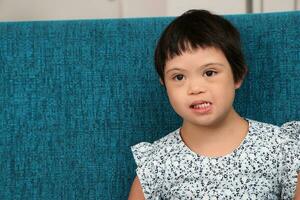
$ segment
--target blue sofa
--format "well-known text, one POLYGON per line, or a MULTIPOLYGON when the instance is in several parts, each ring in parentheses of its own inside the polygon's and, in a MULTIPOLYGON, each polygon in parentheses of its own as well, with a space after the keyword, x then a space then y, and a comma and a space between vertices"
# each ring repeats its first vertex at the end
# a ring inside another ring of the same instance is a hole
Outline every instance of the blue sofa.
MULTIPOLYGON (((156 41, 163 29, 173 17, 157 18, 54 21, 16 22, 0 22, 0 29, 0 199, 7 200, 68 199, 90 199, 117 200, 126 199, 135 174, 135 164, 129 147, 141 141, 151 142, 179 127, 181 121, 171 108, 163 88, 159 83, 153 64, 153 53, 156 41)), ((226 16, 240 30, 249 73, 235 100, 235 108, 241 115, 249 118, 280 125, 286 121, 300 120, 300 12, 276 13, 226 16)))

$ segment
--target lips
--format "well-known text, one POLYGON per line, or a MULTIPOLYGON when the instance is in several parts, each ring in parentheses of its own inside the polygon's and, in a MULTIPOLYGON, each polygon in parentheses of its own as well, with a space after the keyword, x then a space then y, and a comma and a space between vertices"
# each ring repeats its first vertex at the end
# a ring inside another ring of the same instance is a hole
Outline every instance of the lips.
POLYGON ((190 106, 190 108, 199 109, 203 108, 202 109, 209 107, 212 103, 208 101, 197 101, 193 102, 190 106))
POLYGON ((193 102, 190 106, 193 112, 203 115, 201 114, 209 114, 212 110, 212 103, 208 101, 197 101, 193 102))

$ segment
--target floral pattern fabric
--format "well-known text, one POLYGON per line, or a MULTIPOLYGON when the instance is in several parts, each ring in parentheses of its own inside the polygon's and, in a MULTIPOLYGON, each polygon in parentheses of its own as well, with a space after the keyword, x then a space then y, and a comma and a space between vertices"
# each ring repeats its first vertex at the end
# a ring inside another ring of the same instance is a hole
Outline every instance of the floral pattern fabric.
POLYGON ((188 148, 183 141, 180 135, 180 129, 175 130, 164 137, 152 143, 143 142, 131 147, 137 166, 136 172, 142 186, 145 198, 148 200, 168 199, 177 200, 194 199, 209 200, 226 199, 253 200, 260 200, 293 199, 296 187, 298 170, 300 173, 300 122, 296 121, 288 122, 280 127, 273 125, 248 119, 246 119, 249 124, 249 129, 247 135, 242 142, 239 147, 229 154, 219 157, 207 157, 197 154, 188 148))

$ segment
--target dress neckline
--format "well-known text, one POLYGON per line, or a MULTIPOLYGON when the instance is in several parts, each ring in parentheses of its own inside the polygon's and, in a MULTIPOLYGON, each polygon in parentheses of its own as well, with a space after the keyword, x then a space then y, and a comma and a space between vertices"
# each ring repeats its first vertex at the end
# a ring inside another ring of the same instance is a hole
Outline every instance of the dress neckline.
POLYGON ((205 156, 197 153, 193 151, 186 145, 181 136, 180 133, 181 128, 178 128, 176 131, 176 136, 179 141, 179 144, 185 152, 187 152, 197 158, 208 159, 223 159, 235 156, 244 146, 245 144, 249 142, 251 133, 253 132, 253 121, 249 119, 245 118, 244 118, 248 123, 248 129, 247 133, 245 137, 237 148, 236 148, 231 152, 227 154, 226 155, 213 157, 214 156, 205 156))

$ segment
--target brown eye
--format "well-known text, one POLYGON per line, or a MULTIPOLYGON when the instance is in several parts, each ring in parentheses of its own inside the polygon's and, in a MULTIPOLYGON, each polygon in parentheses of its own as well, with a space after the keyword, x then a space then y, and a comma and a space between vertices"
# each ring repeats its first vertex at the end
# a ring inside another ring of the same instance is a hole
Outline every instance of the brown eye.
POLYGON ((184 76, 181 74, 177 75, 173 77, 174 80, 179 81, 183 80, 184 76))
POLYGON ((216 74, 216 72, 214 71, 209 70, 211 71, 206 71, 205 74, 207 77, 210 77, 216 74))

